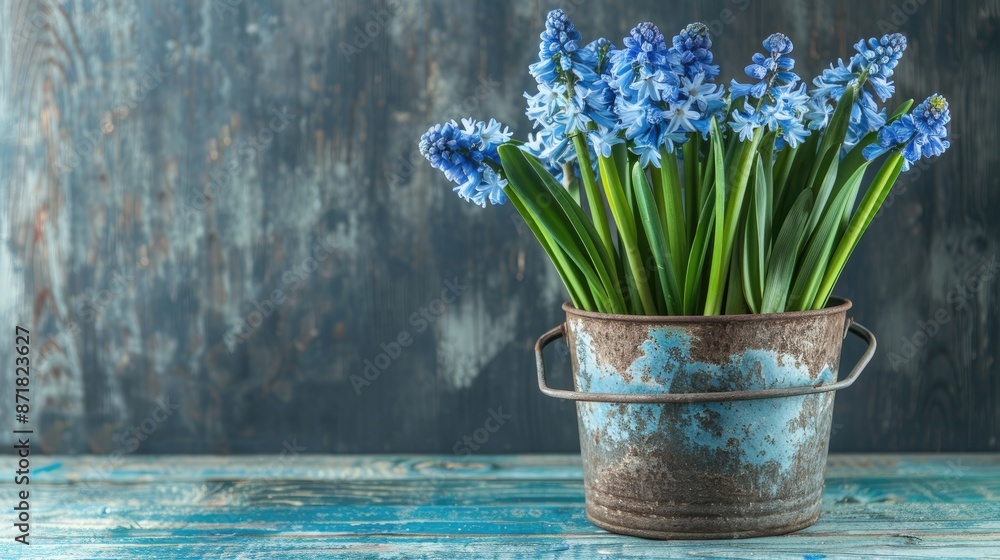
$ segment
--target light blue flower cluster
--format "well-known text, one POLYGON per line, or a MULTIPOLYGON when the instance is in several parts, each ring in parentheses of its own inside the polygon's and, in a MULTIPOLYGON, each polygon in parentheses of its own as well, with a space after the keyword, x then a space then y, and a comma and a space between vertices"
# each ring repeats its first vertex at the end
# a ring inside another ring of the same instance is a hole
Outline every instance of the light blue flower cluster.
POLYGON ((941 155, 951 144, 947 140, 947 124, 950 120, 950 113, 946 99, 942 96, 936 94, 929 97, 914 109, 912 113, 903 116, 879 130, 877 143, 869 145, 863 149, 863 154, 869 161, 895 149, 899 149, 904 159, 903 171, 907 170, 914 163, 922 157, 933 157, 941 155))
POLYGON ((510 140, 511 131, 493 119, 486 123, 463 118, 461 128, 454 120, 431 127, 420 139, 419 150, 434 168, 441 170, 449 180, 457 184, 453 190, 467 200, 485 208, 487 199, 494 205, 504 204, 507 200, 503 188, 507 183, 496 170, 499 166, 498 146, 510 140))
POLYGON ((689 132, 707 133, 712 118, 725 109, 724 90, 713 83, 719 68, 712 64, 711 41, 707 27, 699 23, 690 24, 673 39, 670 48, 655 24, 646 22, 636 26, 624 40, 624 48, 611 55, 611 84, 617 95, 615 107, 631 151, 640 156, 640 164, 660 167, 661 149, 669 153, 675 152, 678 145, 684 143, 689 132))
POLYGON ((752 58, 752 64, 745 67, 745 74, 756 81, 749 84, 743 84, 733 80, 729 89, 734 108, 730 125, 743 141, 749 140, 761 126, 776 133, 775 149, 781 149, 786 145, 795 148, 810 134, 804 123, 810 100, 800 79, 793 71, 794 59, 788 56, 793 50, 792 40, 780 33, 774 33, 764 40, 762 44, 768 54, 755 53, 752 58), (736 103, 742 98, 742 107, 736 103))
MULTIPOLYGON (((859 87, 841 155, 877 130, 877 141, 862 151, 869 160, 898 149, 905 159, 905 169, 921 158, 938 155, 948 148, 947 127, 950 117, 946 100, 935 94, 909 114, 887 124, 886 109, 878 107, 895 93, 891 77, 908 43, 900 33, 859 41, 849 62, 839 60, 814 80, 812 92, 794 71, 793 44, 787 36, 776 32, 762 41, 764 52, 753 54, 752 63, 744 68, 748 83, 732 80, 727 100, 725 88, 715 83, 720 68, 714 63, 708 27, 696 22, 685 27, 668 43, 655 24, 638 23, 623 40, 621 50, 604 37, 582 46, 582 37, 564 11, 549 11, 540 40, 538 61, 528 67, 538 86, 534 94, 525 93, 527 113, 535 128, 521 148, 535 156, 560 181, 566 173, 581 178, 579 162, 587 154, 595 171, 600 158, 611 158, 615 146, 626 145, 644 167, 661 167, 663 154, 674 154, 695 134, 707 136, 713 117, 721 122, 730 114, 723 140, 733 137, 744 143, 764 131, 774 132, 776 150, 801 145, 813 131, 826 130, 839 100, 848 87, 859 87)), ((481 206, 505 203, 505 181, 496 148, 510 139, 510 131, 491 119, 488 123, 464 118, 461 126, 454 121, 434 126, 421 137, 420 152, 458 186, 453 189, 462 197, 481 206)))
POLYGON ((762 99, 775 88, 785 85, 793 85, 799 81, 798 75, 791 71, 794 67, 794 59, 787 56, 794 49, 791 40, 781 33, 774 33, 761 42, 768 54, 756 53, 752 56, 752 64, 745 67, 744 71, 747 76, 758 81, 751 84, 743 84, 733 80, 730 87, 731 99, 738 99, 748 96, 755 99, 762 99))
POLYGON ((700 74, 704 75, 704 80, 713 81, 719 74, 719 66, 712 64, 713 56, 710 50, 712 44, 707 26, 697 22, 689 25, 672 39, 673 51, 679 58, 679 62, 684 68, 685 76, 693 80, 700 74))
POLYGON ((816 86, 812 93, 811 110, 809 116, 811 129, 821 129, 825 127, 832 112, 832 104, 838 100, 849 84, 860 84, 861 89, 852 111, 845 145, 848 149, 855 146, 867 133, 881 129, 886 123, 886 111, 878 107, 873 95, 877 95, 883 103, 894 94, 894 85, 890 78, 907 46, 905 36, 895 33, 885 35, 879 39, 872 38, 858 42, 854 47, 857 52, 846 66, 841 58, 812 82, 816 86))
POLYGON ((528 105, 526 113, 538 131, 530 136, 524 148, 544 162, 558 179, 562 178, 562 165, 568 163, 575 165, 576 156, 572 143, 572 136, 617 126, 617 115, 613 112, 614 96, 603 75, 609 53, 614 52, 614 46, 606 40, 600 39, 580 48, 581 37, 563 10, 556 9, 548 13, 545 30, 540 34, 539 61, 529 66, 529 71, 536 80, 538 89, 534 95, 525 93, 528 105))

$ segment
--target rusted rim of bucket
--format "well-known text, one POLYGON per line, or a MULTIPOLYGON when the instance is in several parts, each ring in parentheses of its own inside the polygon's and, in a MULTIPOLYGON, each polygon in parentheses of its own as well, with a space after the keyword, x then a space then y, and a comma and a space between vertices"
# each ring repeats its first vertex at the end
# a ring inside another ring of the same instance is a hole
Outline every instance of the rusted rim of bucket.
POLYGON ((580 310, 574 307, 571 302, 566 302, 561 306, 568 315, 610 321, 632 322, 660 324, 673 323, 768 322, 779 320, 792 320, 833 315, 845 313, 852 308, 852 302, 845 298, 831 297, 826 308, 817 310, 771 313, 703 316, 698 315, 684 316, 663 316, 641 315, 611 314, 580 310))
MULTIPOLYGON (((845 336, 850 331, 868 343, 868 347, 847 377, 830 385, 813 385, 755 390, 720 392, 648 394, 644 393, 592 393, 550 388, 546 382, 543 352, 544 346, 566 335, 566 323, 562 324, 543 334, 535 344, 536 363, 539 389, 550 397, 576 401, 615 403, 652 404, 737 401, 802 396, 839 390, 850 386, 854 383, 874 354, 877 346, 875 337, 869 329, 847 318, 845 336)), ((766 314, 703 316, 644 316, 605 314, 581 311, 566 303, 563 307, 570 316, 609 321, 615 320, 648 324, 663 324, 750 321, 783 321, 845 314, 851 307, 851 301, 841 298, 831 298, 832 305, 820 310, 766 314)))

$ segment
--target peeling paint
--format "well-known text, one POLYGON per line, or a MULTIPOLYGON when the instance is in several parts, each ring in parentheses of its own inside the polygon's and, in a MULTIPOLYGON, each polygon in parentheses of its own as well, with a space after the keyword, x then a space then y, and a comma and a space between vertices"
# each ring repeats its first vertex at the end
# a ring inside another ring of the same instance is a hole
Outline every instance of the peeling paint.
MULTIPOLYGON (((599 526, 618 532, 654 538, 728 537, 779 534, 811 524, 818 517, 832 413, 832 392, 792 397, 720 402, 651 404, 577 402, 589 517, 599 526)), ((809 386, 835 382, 848 303, 813 314, 787 314, 780 319, 758 317, 664 318, 624 318, 579 312, 567 305, 566 337, 570 348, 576 389, 587 393, 642 394, 743 391, 809 386)))
POLYGON ((438 363, 439 372, 449 386, 454 389, 461 389, 470 387, 485 365, 495 358, 514 338, 518 310, 516 305, 509 305, 498 317, 488 313, 482 293, 478 293, 469 298, 459 300, 456 305, 457 309, 446 311, 439 320, 438 363))
MULTIPOLYGON (((715 364, 691 361, 691 338, 681 327, 649 328, 649 337, 642 345, 642 356, 627 367, 628 375, 623 377, 612 365, 600 363, 590 351, 594 343, 578 320, 571 320, 570 324, 576 338, 576 358, 580 368, 589 374, 580 377, 582 391, 588 392, 652 394, 670 392, 675 377, 707 376, 718 390, 725 390, 736 379, 742 379, 741 389, 752 390, 814 385, 817 381, 804 367, 795 365, 796 359, 768 350, 749 349, 742 355, 733 355, 727 364, 715 364)), ((680 418, 683 440, 670 443, 690 448, 696 446, 715 450, 729 447, 732 440, 737 439, 739 460, 760 466, 772 461, 783 471, 791 470, 793 457, 816 436, 815 422, 796 425, 805 397, 787 398, 684 406, 680 418), (709 426, 703 420, 710 417, 715 419, 709 426)), ((621 442, 650 436, 659 430, 664 405, 621 405, 609 403, 580 403, 580 417, 585 428, 615 442, 621 442)), ((835 372, 828 366, 818 375, 818 382, 829 383, 835 380, 835 372)))

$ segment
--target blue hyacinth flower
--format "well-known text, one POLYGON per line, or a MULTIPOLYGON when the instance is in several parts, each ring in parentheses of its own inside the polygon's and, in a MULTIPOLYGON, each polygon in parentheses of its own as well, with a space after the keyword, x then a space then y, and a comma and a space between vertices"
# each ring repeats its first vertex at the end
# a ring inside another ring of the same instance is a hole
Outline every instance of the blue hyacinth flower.
POLYGON ((947 138, 947 125, 950 120, 950 113, 947 101, 942 95, 934 94, 919 105, 909 114, 903 116, 879 130, 877 142, 865 147, 862 154, 870 161, 892 150, 899 149, 904 159, 903 171, 908 170, 912 164, 924 157, 935 157, 940 155, 951 146, 947 138))
MULTIPOLYGON (((610 58, 615 54, 615 46, 605 39, 599 39, 580 48, 581 37, 565 13, 559 9, 550 11, 546 19, 546 27, 540 36, 539 61, 531 65, 529 70, 536 79, 538 89, 535 94, 524 93, 529 103, 525 114, 533 121, 536 132, 530 135, 523 149, 539 158, 542 163, 553 170, 561 170, 563 165, 575 161, 576 154, 572 141, 573 137, 580 134, 585 135, 595 129, 603 132, 618 131, 618 118, 615 112, 616 93, 609 83, 610 58)), ((561 177, 561 171, 553 174, 561 177)))
POLYGON ((488 123, 471 119, 463 119, 461 128, 454 120, 433 126, 420 138, 419 151, 434 168, 441 170, 449 180, 457 185, 453 190, 463 198, 485 208, 487 200, 494 204, 506 203, 506 196, 503 191, 506 182, 491 166, 499 166, 498 146, 510 140, 511 132, 492 118, 488 123))
POLYGON ((771 88, 798 82, 799 78, 795 73, 791 71, 794 67, 794 59, 785 55, 790 54, 793 48, 791 40, 782 33, 774 33, 761 42, 768 54, 756 53, 752 56, 752 64, 747 66, 744 70, 746 75, 756 81, 749 84, 743 84, 733 80, 730 87, 731 99, 737 99, 747 97, 758 99, 762 98, 770 92, 771 88))
POLYGON ((630 150, 638 156, 643 165, 660 166, 661 150, 672 154, 687 138, 687 134, 693 132, 707 134, 712 118, 725 110, 724 90, 712 82, 718 74, 718 67, 712 64, 711 41, 706 25, 698 23, 689 24, 674 38, 670 47, 655 24, 647 22, 635 26, 623 41, 624 47, 611 57, 611 83, 617 96, 615 108, 626 139, 631 142, 630 150))
POLYGON ((795 60, 788 56, 793 51, 793 44, 788 37, 780 33, 774 33, 762 42, 768 54, 757 53, 752 56, 753 63, 745 68, 745 74, 758 81, 750 84, 743 84, 733 81, 730 90, 734 105, 730 126, 738 133, 741 141, 746 141, 752 138, 757 129, 763 127, 776 133, 775 148, 779 150, 787 146, 796 147, 811 133, 805 124, 805 118, 810 109, 810 98, 805 92, 805 87, 793 71, 795 60), (743 98, 742 106, 734 102, 743 98))
MULTIPOLYGON (((812 95, 816 107, 835 103, 843 94, 847 86, 852 85, 861 87, 851 113, 844 147, 849 149, 855 145, 868 133, 881 129, 886 124, 886 113, 884 108, 879 108, 875 96, 883 103, 894 94, 894 85, 890 79, 907 46, 907 41, 901 33, 886 34, 878 39, 872 38, 860 41, 853 46, 857 52, 846 65, 841 59, 815 79, 812 95)), ((823 118, 825 111, 814 111, 810 113, 810 119, 823 118)), ((813 121, 809 128, 819 129, 823 126, 813 121)))
POLYGON ((697 22, 688 25, 677 35, 672 40, 672 47, 669 52, 674 58, 675 63, 683 68, 683 76, 689 79, 693 79, 699 75, 707 82, 711 82, 719 73, 719 66, 712 64, 713 56, 711 50, 712 43, 708 27, 704 23, 697 22))

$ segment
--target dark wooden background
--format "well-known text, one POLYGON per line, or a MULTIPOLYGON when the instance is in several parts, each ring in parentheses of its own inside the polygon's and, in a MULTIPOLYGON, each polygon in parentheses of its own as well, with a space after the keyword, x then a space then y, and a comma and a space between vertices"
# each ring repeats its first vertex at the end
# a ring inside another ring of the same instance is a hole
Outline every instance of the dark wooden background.
MULTIPOLYGON (((511 206, 481 209, 457 200, 443 177, 418 159, 416 140, 430 124, 467 115, 499 118, 523 137, 529 131, 521 93, 533 85, 525 67, 535 58, 545 11, 564 6, 587 39, 604 35, 617 42, 637 21, 654 20, 668 37, 694 19, 710 24, 725 82, 739 73, 764 36, 779 29, 793 37, 799 73, 811 77, 837 56, 848 56, 854 40, 898 29, 909 36, 909 48, 896 74, 897 100, 940 92, 951 101, 953 148, 941 159, 907 174, 854 257, 836 292, 855 300, 855 316, 879 335, 879 354, 858 385, 838 395, 832 448, 839 451, 1000 450, 1000 386, 997 260, 1000 247, 997 93, 1000 86, 1000 2, 907 0, 616 2, 581 0, 551 2, 194 0, 170 1, 5 1, 0 12, 0 114, 2 118, 0 216, 0 326, 11 334, 0 347, 0 437, 11 439, 15 324, 32 330, 32 419, 36 448, 53 453, 118 453, 458 452, 493 413, 506 419, 475 452, 571 451, 577 448, 574 406, 542 397, 535 384, 531 347, 538 334, 560 322, 561 286, 529 232, 519 228, 511 206), (386 367, 370 384, 354 387, 368 360, 386 367), (446 281, 458 284, 452 303, 438 302, 446 281), (258 324, 233 337, 231 330, 243 320, 258 324), (308 260, 319 239, 330 249, 308 260), (269 307, 267 300, 279 288, 285 298, 269 307), (293 114, 285 121, 273 119, 275 110, 293 114), (269 316, 253 315, 255 301, 269 316), (402 334, 409 346, 391 346, 402 334)), ((845 363, 861 354, 856 342, 846 349, 845 363)), ((568 366, 553 352, 557 370, 568 366)))

